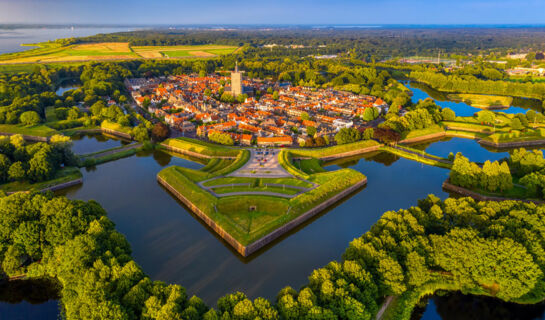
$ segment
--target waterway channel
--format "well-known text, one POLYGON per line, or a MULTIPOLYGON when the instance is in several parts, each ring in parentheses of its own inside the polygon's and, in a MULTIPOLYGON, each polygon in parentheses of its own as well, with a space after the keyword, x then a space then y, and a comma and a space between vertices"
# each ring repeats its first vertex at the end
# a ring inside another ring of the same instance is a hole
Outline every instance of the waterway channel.
MULTIPOLYGON (((190 295, 197 295, 213 306, 218 298, 228 293, 243 290, 251 299, 260 296, 273 300, 279 290, 288 285, 297 289, 307 283, 307 278, 313 270, 340 258, 350 241, 366 232, 379 219, 383 212, 413 206, 420 199, 432 193, 443 199, 449 195, 442 190, 441 185, 448 174, 448 170, 422 164, 381 152, 326 164, 326 170, 335 170, 341 167, 350 167, 368 176, 368 185, 354 195, 247 259, 242 258, 205 226, 170 194, 157 183, 156 174, 164 167, 176 165, 198 169, 202 167, 200 163, 159 151, 149 152, 82 170, 84 183, 58 193, 73 199, 96 200, 104 207, 120 232, 126 236, 132 247, 134 258, 152 279, 184 285, 190 295)), ((461 151, 473 161, 504 158, 508 153, 498 152, 480 147, 475 141, 464 139, 451 139, 422 146, 430 153, 445 156, 450 152, 461 151)), ((42 319, 56 319, 58 315, 58 302, 48 299, 43 304, 19 303, 0 301, 0 315, 20 307, 28 312, 39 312, 42 319)), ((74 140, 74 149, 78 153, 89 153, 122 144, 117 140, 95 135, 88 135, 74 140)), ((443 314, 428 318, 426 310, 422 315, 426 319, 442 319, 443 314)), ((432 310, 436 304, 433 299, 427 310, 432 310)))

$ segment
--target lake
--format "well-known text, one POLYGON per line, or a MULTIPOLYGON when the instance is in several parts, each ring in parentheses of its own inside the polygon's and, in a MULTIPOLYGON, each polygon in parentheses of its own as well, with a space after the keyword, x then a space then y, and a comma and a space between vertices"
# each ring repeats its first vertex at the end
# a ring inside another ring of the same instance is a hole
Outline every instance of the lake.
POLYGON ((127 31, 132 31, 136 29, 135 27, 74 27, 74 29, 68 26, 56 28, 49 27, 37 28, 28 28, 8 29, 0 28, 0 54, 5 53, 22 51, 31 49, 34 47, 25 46, 21 46, 21 44, 35 43, 64 38, 89 36, 101 33, 109 33, 127 31))

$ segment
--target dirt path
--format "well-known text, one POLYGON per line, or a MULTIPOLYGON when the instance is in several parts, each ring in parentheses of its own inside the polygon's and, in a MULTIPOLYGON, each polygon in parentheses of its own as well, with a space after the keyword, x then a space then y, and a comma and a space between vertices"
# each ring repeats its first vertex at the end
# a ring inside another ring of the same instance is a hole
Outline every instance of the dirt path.
POLYGON ((378 312, 376 316, 376 320, 381 320, 385 312, 393 300, 394 297, 392 296, 388 296, 382 305, 378 312))

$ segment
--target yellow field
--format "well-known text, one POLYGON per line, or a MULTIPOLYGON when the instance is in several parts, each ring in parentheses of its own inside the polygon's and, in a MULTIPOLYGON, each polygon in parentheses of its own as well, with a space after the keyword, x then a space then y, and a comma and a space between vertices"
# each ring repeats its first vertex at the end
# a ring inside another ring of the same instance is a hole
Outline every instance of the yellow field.
POLYGON ((136 46, 132 47, 133 51, 138 55, 144 58, 176 57, 208 57, 215 56, 214 51, 221 50, 225 50, 225 53, 229 53, 233 52, 238 48, 233 46, 219 45, 196 45, 194 46, 188 45, 184 46, 136 46), (177 53, 173 56, 169 55, 168 53, 177 53), (208 52, 209 49, 213 52, 208 52))
POLYGON ((216 45, 178 46, 139 46, 131 47, 125 42, 113 43, 96 43, 72 45, 64 47, 57 46, 50 44, 40 45, 40 48, 22 52, 0 55, 0 64, 41 63, 107 60, 145 59, 162 58, 212 57, 217 55, 228 54, 233 52, 238 48, 233 46, 216 45))

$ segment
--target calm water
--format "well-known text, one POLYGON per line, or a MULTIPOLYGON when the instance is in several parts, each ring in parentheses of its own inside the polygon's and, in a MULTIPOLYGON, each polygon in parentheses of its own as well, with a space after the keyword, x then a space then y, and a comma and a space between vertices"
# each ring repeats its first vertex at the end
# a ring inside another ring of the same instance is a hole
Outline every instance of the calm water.
POLYGON ((415 309, 412 319, 431 320, 531 320, 545 319, 545 303, 533 305, 522 305, 511 303, 506 303, 499 300, 488 297, 480 296, 470 296, 457 293, 442 295, 437 295, 429 299, 427 303, 424 307, 415 309))
MULTIPOLYGON (((448 170, 425 165, 384 153, 378 153, 364 157, 347 159, 326 164, 326 169, 333 170, 343 167, 350 167, 368 176, 368 186, 328 211, 261 251, 247 259, 242 258, 205 226, 171 195, 156 182, 156 174, 165 166, 176 165, 197 169, 203 164, 156 151, 81 170, 85 183, 59 193, 74 199, 97 200, 106 210, 119 231, 123 233, 131 244, 134 258, 152 279, 181 284, 187 288, 189 294, 201 296, 209 305, 214 305, 218 298, 228 293, 242 290, 251 298, 262 296, 273 300, 280 289, 288 285, 297 289, 307 283, 307 278, 313 270, 340 258, 350 241, 366 232, 379 219, 383 212, 412 206, 431 192, 443 199, 448 196, 440 187, 448 174, 448 170)), ((445 156, 452 151, 461 151, 473 161, 479 161, 504 157, 506 153, 498 153, 482 148, 472 140, 460 139, 451 139, 423 146, 430 153, 445 156)), ((42 319, 55 319, 58 315, 58 305, 53 299, 38 305, 0 303, 0 313, 4 309, 14 313, 20 308, 27 312, 40 314, 42 319)), ((108 148, 122 143, 97 136, 84 136, 76 140, 74 148, 77 153, 86 153, 108 148)), ((424 312, 424 319, 450 319, 440 312, 440 302, 433 300, 424 312)), ((473 314, 481 320, 481 315, 477 309, 473 314)), ((532 312, 520 311, 524 316, 532 312)))
MULTIPOLYGON (((417 103, 419 100, 423 100, 427 98, 433 98, 438 105, 444 108, 449 108, 453 110, 457 116, 473 116, 473 114, 484 109, 474 107, 466 103, 448 100, 445 95, 435 91, 427 86, 408 82, 403 82, 413 93, 411 99, 413 103, 417 103)), ((497 112, 502 112, 510 114, 521 113, 525 113, 528 109, 518 106, 510 106, 510 108, 498 110, 491 110, 497 112)), ((517 99, 516 101, 521 101, 521 99, 517 99)))
POLYGON ((88 36, 100 33, 109 33, 135 30, 135 28, 106 27, 102 28, 92 27, 76 27, 72 30, 71 27, 57 28, 47 28, 42 28, 0 29, 0 53, 18 52, 33 48, 34 47, 22 46, 20 44, 42 42, 64 38, 88 36))
POLYGON ((56 90, 56 94, 60 96, 62 96, 64 92, 75 89, 79 88, 76 86, 61 86, 56 90))
POLYGON ((480 145, 477 141, 468 139, 458 138, 444 138, 438 141, 425 143, 423 144, 411 145, 411 147, 423 150, 430 154, 447 158, 451 151, 454 155, 458 152, 460 152, 474 162, 483 162, 487 160, 493 161, 508 157, 510 153, 505 149, 500 150, 496 149, 486 148, 480 145))
POLYGON ((57 284, 50 281, 38 280, 32 280, 30 281, 13 281, 6 283, 0 285, 0 319, 20 320, 33 319, 53 320, 58 318, 59 310, 57 284))
POLYGON ((298 288, 305 283, 312 270, 340 257, 350 241, 365 232, 387 210, 395 210, 416 204, 416 200, 432 192, 443 198, 447 196, 441 189, 441 184, 447 175, 447 170, 426 166, 410 161, 380 154, 371 159, 356 159, 335 164, 329 167, 350 166, 368 176, 369 186, 335 208, 250 259, 242 259, 220 240, 155 181, 156 173, 168 165, 180 165, 198 169, 200 164, 158 152, 148 155, 137 156, 97 166, 91 170, 84 170, 84 184, 64 192, 70 198, 98 200, 108 212, 110 217, 132 245, 134 258, 153 279, 182 284, 190 293, 200 296, 209 304, 214 304, 217 298, 240 289, 252 297, 263 296, 272 299, 282 287, 289 285, 298 288), (406 175, 406 179, 399 181, 399 175, 406 175))
POLYGON ((103 150, 120 146, 129 143, 112 137, 100 134, 78 134, 71 137, 73 141, 73 147, 72 149, 75 154, 80 154, 91 153, 103 150))

